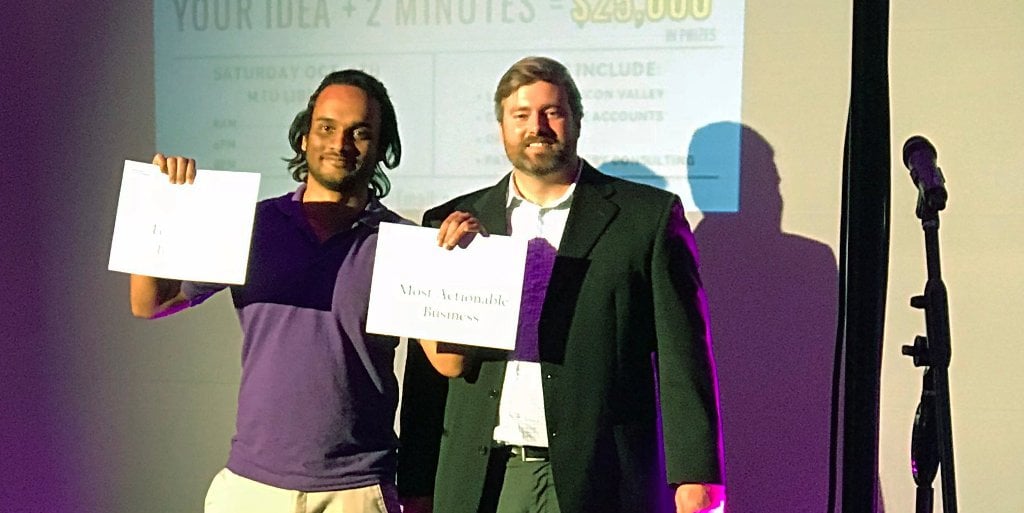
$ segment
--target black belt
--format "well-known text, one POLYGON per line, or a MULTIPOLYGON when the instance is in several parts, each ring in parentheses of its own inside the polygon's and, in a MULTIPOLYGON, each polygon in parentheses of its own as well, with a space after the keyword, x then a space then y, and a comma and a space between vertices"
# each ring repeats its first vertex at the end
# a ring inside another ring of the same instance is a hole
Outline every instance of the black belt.
POLYGON ((505 446, 510 458, 514 458, 524 462, 549 461, 549 449, 545 447, 523 446, 505 446))

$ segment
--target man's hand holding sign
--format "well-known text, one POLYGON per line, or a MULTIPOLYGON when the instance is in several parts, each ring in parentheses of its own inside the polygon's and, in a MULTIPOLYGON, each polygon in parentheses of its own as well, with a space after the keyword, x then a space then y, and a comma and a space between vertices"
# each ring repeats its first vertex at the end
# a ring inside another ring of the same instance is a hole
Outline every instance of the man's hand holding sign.
POLYGON ((451 377, 461 374, 464 359, 458 345, 467 345, 509 350, 513 349, 517 331, 527 243, 505 236, 488 236, 476 218, 465 212, 453 212, 437 230, 399 224, 382 224, 379 235, 367 321, 367 332, 418 338, 429 359, 442 374, 451 377))

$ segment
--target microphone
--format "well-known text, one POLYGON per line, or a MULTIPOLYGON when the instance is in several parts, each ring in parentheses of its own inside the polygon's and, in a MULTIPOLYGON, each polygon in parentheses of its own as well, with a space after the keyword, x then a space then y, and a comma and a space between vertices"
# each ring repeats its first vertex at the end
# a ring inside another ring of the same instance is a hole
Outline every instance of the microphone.
POLYGON ((919 192, 919 198, 926 206, 935 211, 942 211, 945 207, 948 195, 944 185, 945 181, 941 170, 936 164, 937 155, 935 147, 923 136, 915 135, 907 140, 903 147, 903 162, 910 172, 911 177, 919 192))

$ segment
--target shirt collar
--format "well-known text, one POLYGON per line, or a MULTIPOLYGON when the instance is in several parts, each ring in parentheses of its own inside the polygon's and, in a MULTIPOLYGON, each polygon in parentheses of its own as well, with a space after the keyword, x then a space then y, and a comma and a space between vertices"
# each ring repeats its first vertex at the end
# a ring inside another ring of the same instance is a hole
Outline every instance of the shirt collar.
MULTIPOLYGON (((389 211, 381 202, 376 193, 373 189, 369 189, 368 200, 366 205, 357 220, 353 223, 353 227, 358 224, 362 224, 375 229, 388 215, 389 211)), ((290 204, 294 207, 290 210, 297 213, 301 213, 301 204, 306 188, 306 183, 302 182, 290 196, 290 204)))
MULTIPOLYGON (((583 162, 582 158, 578 158, 578 167, 577 172, 572 182, 562 196, 547 206, 538 206, 538 208, 547 209, 557 209, 568 208, 574 195, 575 188, 580 178, 583 162)), ((524 203, 531 203, 522 196, 515 184, 514 172, 509 176, 508 185, 508 189, 506 201, 506 209, 514 208, 524 203)))

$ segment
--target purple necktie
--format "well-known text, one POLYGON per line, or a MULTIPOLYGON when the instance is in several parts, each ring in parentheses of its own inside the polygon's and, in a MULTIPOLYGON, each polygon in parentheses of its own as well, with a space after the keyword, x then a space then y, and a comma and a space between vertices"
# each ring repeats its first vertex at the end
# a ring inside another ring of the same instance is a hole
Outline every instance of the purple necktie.
POLYGON ((557 250, 544 239, 537 237, 528 242, 519 322, 515 347, 510 359, 520 361, 539 362, 539 324, 546 294, 556 256, 557 250))

